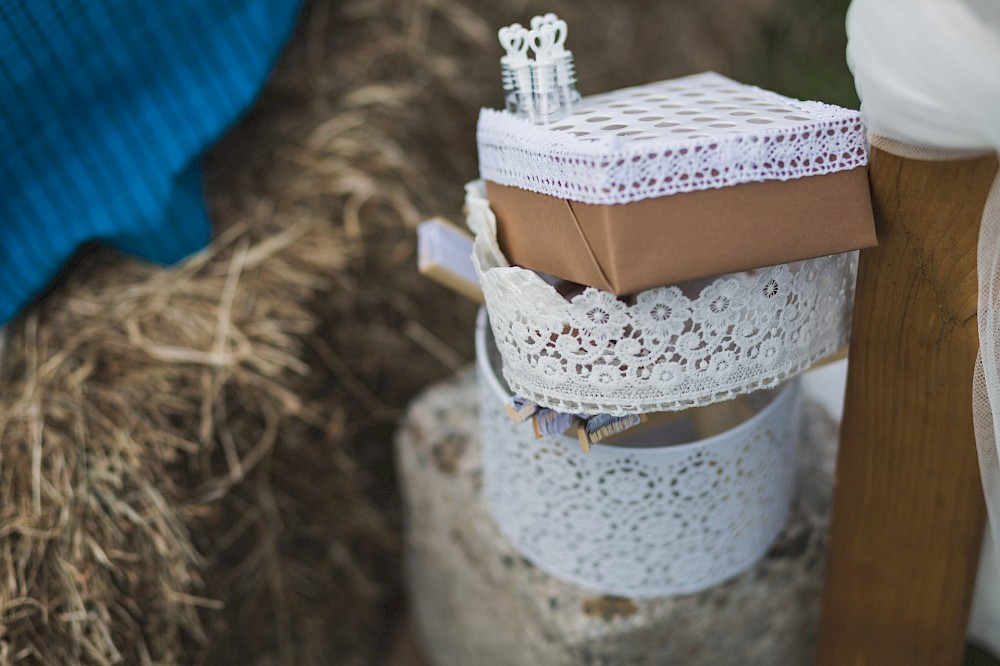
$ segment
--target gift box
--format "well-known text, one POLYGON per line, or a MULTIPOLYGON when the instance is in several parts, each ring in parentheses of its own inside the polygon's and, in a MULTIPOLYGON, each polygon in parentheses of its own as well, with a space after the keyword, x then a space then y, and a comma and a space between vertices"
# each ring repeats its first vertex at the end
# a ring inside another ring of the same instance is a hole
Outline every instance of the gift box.
POLYGON ((710 72, 587 97, 556 123, 538 125, 507 111, 482 110, 477 131, 481 176, 496 217, 499 246, 512 264, 621 295, 684 281, 828 255, 873 246, 876 241, 867 176, 866 142, 859 112, 825 104, 793 100, 710 72))

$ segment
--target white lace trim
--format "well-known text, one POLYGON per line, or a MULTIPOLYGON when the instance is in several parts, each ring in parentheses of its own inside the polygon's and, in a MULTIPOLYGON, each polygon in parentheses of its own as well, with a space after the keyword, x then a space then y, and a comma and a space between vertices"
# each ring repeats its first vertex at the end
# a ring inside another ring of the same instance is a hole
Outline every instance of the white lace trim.
POLYGON ((507 112, 485 109, 480 112, 477 133, 481 179, 589 204, 622 204, 679 193, 771 180, 788 180, 852 169, 867 164, 867 146, 859 112, 816 102, 803 102, 732 81, 712 72, 586 97, 572 115, 550 126, 538 126, 507 112))
POLYGON ((798 382, 787 386, 748 421, 713 438, 688 443, 670 427, 658 432, 660 445, 653 447, 596 446, 587 454, 581 453, 575 439, 556 435, 536 440, 529 424, 514 425, 502 408, 510 396, 501 386, 489 360, 483 318, 476 339, 481 407, 484 491, 488 506, 502 532, 528 558, 540 568, 565 581, 602 593, 633 597, 651 597, 691 593, 711 587, 748 569, 763 556, 786 520, 794 487, 800 400, 798 382))
POLYGON ((496 242, 496 219, 490 209, 481 180, 467 186, 468 225, 476 234, 473 259, 483 290, 490 322, 503 362, 503 374, 513 393, 559 412, 618 415, 677 410, 714 403, 777 384, 800 373, 848 343, 858 253, 841 254, 641 292, 630 306, 610 293, 589 288, 568 301, 534 272, 508 265, 496 242))

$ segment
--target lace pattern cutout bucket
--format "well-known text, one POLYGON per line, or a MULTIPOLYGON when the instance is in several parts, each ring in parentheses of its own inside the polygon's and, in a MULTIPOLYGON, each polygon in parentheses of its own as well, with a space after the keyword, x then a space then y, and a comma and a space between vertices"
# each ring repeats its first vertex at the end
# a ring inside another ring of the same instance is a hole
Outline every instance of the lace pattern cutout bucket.
POLYGON ((801 393, 795 380, 771 391, 757 393, 744 400, 752 415, 740 424, 713 436, 694 441, 682 415, 666 425, 625 439, 616 445, 597 445, 584 455, 572 436, 547 436, 537 440, 529 423, 515 424, 503 410, 511 395, 496 371, 499 361, 484 314, 481 310, 476 340, 482 434, 484 490, 489 508, 503 534, 536 566, 560 579, 600 593, 634 597, 652 597, 691 593, 711 587, 750 568, 763 556, 786 521, 794 488, 801 393))

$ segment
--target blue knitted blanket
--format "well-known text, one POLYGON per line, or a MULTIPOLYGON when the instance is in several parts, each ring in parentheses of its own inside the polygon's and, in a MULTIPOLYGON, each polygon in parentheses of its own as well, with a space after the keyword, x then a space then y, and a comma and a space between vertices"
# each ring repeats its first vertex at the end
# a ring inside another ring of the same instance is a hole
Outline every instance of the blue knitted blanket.
POLYGON ((300 2, 293 0, 0 0, 0 325, 14 315, 37 295, 84 242, 103 242, 153 262, 172 264, 203 247, 210 237, 199 168, 199 156, 248 108, 291 30, 300 2))

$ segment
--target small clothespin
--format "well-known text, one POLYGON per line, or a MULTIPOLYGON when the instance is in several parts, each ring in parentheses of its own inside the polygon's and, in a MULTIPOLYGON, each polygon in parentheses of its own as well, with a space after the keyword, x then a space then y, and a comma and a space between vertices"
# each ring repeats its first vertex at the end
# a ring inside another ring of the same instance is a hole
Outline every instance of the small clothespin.
POLYGON ((532 417, 532 422, 535 438, 540 439, 546 436, 563 434, 579 422, 579 418, 573 414, 562 413, 557 411, 545 408, 540 408, 532 417))
POLYGON ((510 402, 504 405, 505 411, 515 424, 520 424, 533 416, 539 409, 538 405, 518 396, 514 396, 510 402))
POLYGON ((591 442, 586 432, 585 424, 582 423, 577 426, 576 432, 581 451, 585 454, 590 453, 591 442))
POLYGON ((577 437, 583 452, 588 453, 592 444, 599 443, 612 436, 618 434, 645 422, 648 417, 644 414, 636 414, 621 416, 615 416, 604 414, 600 414, 591 417, 577 427, 577 437))

